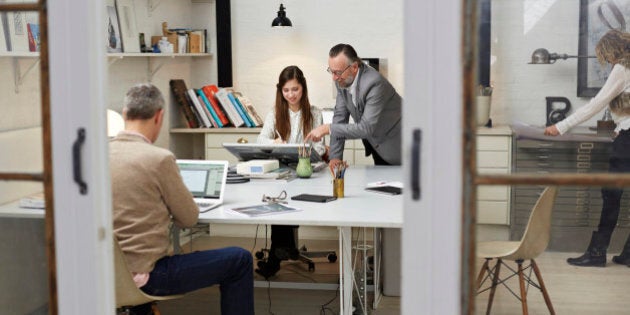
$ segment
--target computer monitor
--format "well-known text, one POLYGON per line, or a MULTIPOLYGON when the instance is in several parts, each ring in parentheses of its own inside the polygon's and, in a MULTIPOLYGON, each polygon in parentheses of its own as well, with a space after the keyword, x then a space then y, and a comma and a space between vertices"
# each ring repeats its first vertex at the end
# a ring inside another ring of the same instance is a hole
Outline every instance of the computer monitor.
MULTIPOLYGON (((241 161, 246 161, 254 159, 277 159, 281 164, 290 165, 294 165, 298 163, 299 159, 298 149, 304 145, 300 144, 270 144, 236 143, 223 143, 223 147, 227 149, 227 150, 241 161)), ((323 161, 314 148, 311 152, 310 159, 312 163, 323 161)), ((307 143, 306 145, 308 149, 311 146, 307 143)))

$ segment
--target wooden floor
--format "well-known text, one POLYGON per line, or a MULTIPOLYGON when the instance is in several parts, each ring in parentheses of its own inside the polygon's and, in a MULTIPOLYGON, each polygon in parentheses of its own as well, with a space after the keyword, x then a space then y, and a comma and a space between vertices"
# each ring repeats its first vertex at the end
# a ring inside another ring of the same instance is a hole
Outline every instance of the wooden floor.
MULTIPOLYGON (((588 315, 595 314, 630 314, 630 268, 612 263, 610 254, 607 268, 579 268, 568 265, 565 261, 567 257, 575 257, 577 253, 553 252, 545 252, 536 260, 538 264, 555 310, 557 314, 588 315)), ((255 306, 256 314, 338 314, 339 308, 338 292, 334 290, 318 290, 284 289, 259 287, 255 289, 255 306)), ((208 314, 220 314, 219 301, 220 296, 218 287, 212 287, 187 294, 184 298, 159 303, 159 307, 163 315, 208 314)), ((304 264, 297 262, 284 262, 281 270, 273 281, 291 281, 307 283, 335 283, 338 276, 338 264, 322 259, 316 263, 316 272, 309 272, 304 264)), ((522 314, 520 302, 501 285, 497 290, 492 309, 492 314, 522 314)), ((193 250, 235 245, 251 250, 254 244, 251 239, 213 237, 196 239, 193 243, 193 250)), ((528 297, 529 314, 549 314, 541 294, 536 288, 529 286, 528 297)), ((382 315, 400 314, 400 297, 384 297, 377 310, 370 310, 370 314, 382 315)), ((338 245, 337 241, 304 241, 310 250, 336 249, 338 245)), ((485 314, 488 292, 479 295, 475 302, 476 314, 485 314)), ((517 278, 512 278, 506 283, 518 294, 517 278)), ((260 239, 255 248, 261 248, 260 239)), ((256 280, 263 280, 256 274, 256 280)), ((484 260, 479 260, 479 266, 484 260)))
MULTIPOLYGON (((566 263, 566 257, 576 257, 582 254, 560 252, 544 252, 536 261, 540 269, 542 277, 549 293, 554 308, 557 314, 585 315, 602 314, 630 314, 630 268, 612 263, 612 255, 608 255, 608 263, 605 268, 583 267, 574 267, 566 263)), ((492 314, 522 314, 520 302, 504 287, 498 286, 492 309, 492 314)), ((529 310, 529 314, 549 314, 540 291, 530 285, 527 297, 529 310)), ((476 314, 485 314, 489 292, 478 295, 476 302, 476 314)), ((508 281, 509 286, 517 295, 519 292, 518 279, 514 277, 508 281)), ((516 269, 516 264, 512 263, 511 267, 516 269)), ((502 268, 501 275, 504 271, 508 271, 502 268)), ((484 262, 480 259, 479 264, 484 262)))
MULTIPOLYGON (((254 292, 255 298, 255 313, 283 315, 288 314, 339 314, 339 290, 285 289, 262 287, 257 287, 254 292)), ((308 283, 337 284, 339 275, 339 263, 331 263, 325 258, 315 258, 315 272, 309 272, 306 264, 296 261, 286 261, 282 263, 281 269, 271 281, 278 282, 293 282, 302 283, 306 287, 308 283)), ((220 314, 220 297, 219 288, 215 286, 190 293, 180 299, 163 301, 158 304, 162 315, 212 314, 220 314)), ((253 252, 264 246, 264 240, 259 239, 255 247, 252 239, 237 238, 203 237, 193 240, 191 249, 190 244, 183 246, 184 251, 214 248, 231 245, 240 246, 253 252)), ((400 297, 383 297, 377 310, 370 310, 368 314, 385 315, 400 314, 400 297)), ((299 244, 304 245, 311 251, 324 250, 331 250, 338 251, 338 241, 313 241, 305 240, 299 244)), ((264 278, 255 273, 255 280, 259 280, 264 286, 264 278)))

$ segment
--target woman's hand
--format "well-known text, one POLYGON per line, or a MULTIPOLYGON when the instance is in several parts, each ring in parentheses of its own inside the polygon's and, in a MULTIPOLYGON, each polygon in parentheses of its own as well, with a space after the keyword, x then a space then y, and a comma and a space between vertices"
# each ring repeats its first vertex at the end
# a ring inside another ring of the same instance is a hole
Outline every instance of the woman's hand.
POLYGON ((283 141, 282 138, 278 137, 279 138, 274 139, 274 143, 277 144, 282 144, 287 142, 285 141, 283 141))
POLYGON ((547 127, 544 132, 544 135, 554 136, 558 136, 560 134, 558 129, 557 129, 556 125, 552 125, 552 126, 547 127))

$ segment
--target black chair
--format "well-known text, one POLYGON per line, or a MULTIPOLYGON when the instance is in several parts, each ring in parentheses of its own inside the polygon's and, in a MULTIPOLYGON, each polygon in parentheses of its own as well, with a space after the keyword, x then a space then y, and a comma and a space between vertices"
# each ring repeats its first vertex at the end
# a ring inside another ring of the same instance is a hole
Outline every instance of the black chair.
POLYGON ((316 269, 312 258, 326 257, 331 264, 337 261, 337 255, 335 251, 310 251, 303 245, 299 248, 297 247, 298 241, 298 226, 292 226, 272 225, 271 245, 269 249, 264 248, 256 252, 255 256, 258 260, 256 272, 267 278, 273 276, 280 268, 280 262, 286 260, 301 261, 307 264, 308 271, 312 272, 316 269))

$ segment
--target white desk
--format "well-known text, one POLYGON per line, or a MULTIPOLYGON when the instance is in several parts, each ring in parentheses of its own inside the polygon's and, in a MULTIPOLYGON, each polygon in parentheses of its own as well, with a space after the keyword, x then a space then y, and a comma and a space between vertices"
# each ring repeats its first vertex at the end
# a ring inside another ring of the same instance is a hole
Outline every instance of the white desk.
MULTIPOLYGON (((200 215, 199 221, 204 223, 239 224, 269 224, 325 226, 338 226, 340 245, 339 251, 340 267, 340 299, 341 314, 352 314, 352 297, 354 276, 351 263, 343 260, 351 256, 351 227, 402 228, 403 208, 403 200, 401 195, 393 196, 364 191, 366 183, 380 181, 400 181, 402 176, 400 166, 354 166, 346 169, 345 182, 345 197, 329 203, 317 203, 288 200, 290 206, 302 209, 302 211, 276 215, 257 217, 246 217, 232 214, 226 209, 261 204, 262 195, 277 196, 284 189, 289 197, 303 193, 332 195, 331 174, 326 170, 316 173, 309 179, 297 179, 290 181, 254 181, 243 184, 231 184, 227 186, 224 206, 200 215)), ((374 294, 380 294, 376 286, 374 294)))
MULTIPOLYGON (((226 187, 226 198, 223 206, 206 213, 201 213, 199 219, 199 223, 304 225, 319 226, 337 226, 339 230, 340 290, 340 302, 341 314, 352 314, 352 297, 354 276, 351 263, 346 261, 351 251, 351 227, 402 228, 403 216, 403 201, 401 195, 393 196, 364 191, 366 183, 380 181, 400 181, 402 177, 400 166, 353 166, 347 169, 345 179, 345 197, 329 203, 315 203, 289 200, 289 205, 302 209, 303 211, 253 218, 236 215, 224 210, 228 208, 261 204, 262 195, 275 196, 285 189, 289 197, 303 193, 332 195, 331 174, 326 170, 316 173, 309 179, 297 179, 290 181, 254 181, 242 184, 231 184, 226 187)), ((19 208, 15 202, 0 206, 0 217, 44 218, 44 211, 19 208)))

